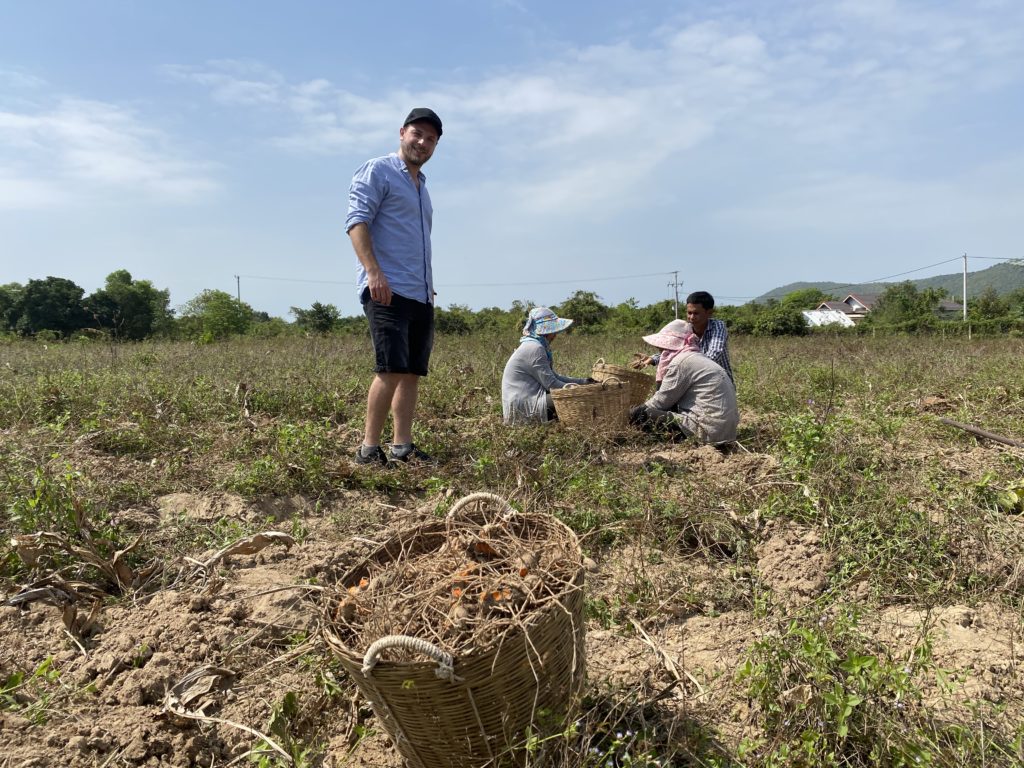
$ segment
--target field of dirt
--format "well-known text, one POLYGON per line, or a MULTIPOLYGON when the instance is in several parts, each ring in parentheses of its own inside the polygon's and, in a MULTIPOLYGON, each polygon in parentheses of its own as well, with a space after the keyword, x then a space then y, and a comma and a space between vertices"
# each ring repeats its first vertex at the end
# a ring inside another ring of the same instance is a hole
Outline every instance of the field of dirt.
MULTIPOLYGON (((436 504, 361 491, 345 491, 326 501, 295 496, 250 502, 231 494, 173 493, 121 513, 139 535, 165 538, 189 523, 237 522, 284 534, 257 552, 225 556, 213 565, 204 565, 216 551, 196 551, 162 564, 158 579, 128 600, 102 602, 77 638, 68 630, 60 607, 40 601, 0 608, 0 672, 32 672, 48 666, 60 674, 51 682, 30 679, 9 696, 35 701, 33 706, 0 709, 0 765, 4 768, 72 768, 91 766, 224 766, 265 759, 267 765, 301 763, 301 754, 285 758, 268 747, 261 735, 285 742, 289 733, 302 733, 302 742, 327 746, 311 765, 397 767, 402 763, 370 711, 347 683, 319 636, 322 591, 389 529, 432 515, 436 504), (283 726, 272 721, 290 695, 295 705, 283 726), (300 534, 273 523, 298 517, 304 524, 300 534)), ((641 537, 600 554, 586 581, 588 604, 607 606, 612 615, 590 617, 586 646, 589 689, 636 692, 694 721, 728 747, 753 734, 751 704, 735 676, 750 645, 779 629, 779 612, 769 619, 747 600, 754 586, 784 612, 810 611, 828 586, 832 555, 822 546, 823 530, 791 522, 737 517, 726 509, 696 517, 690 534, 669 542, 641 537), (646 602, 642 618, 621 611, 623 594, 641 594, 646 602), (753 569, 735 568, 736 548, 752 553, 753 569)), ((1008 728, 1024 720, 1021 617, 998 601, 926 610, 895 597, 862 626, 896 658, 910 653, 927 631, 936 665, 945 671, 945 685, 929 684, 928 695, 937 709, 963 713, 979 702, 989 702, 1008 728)), ((781 481, 776 460, 766 454, 682 445, 644 451, 611 448, 610 461, 702 478, 723 495, 781 481)), ((956 457, 958 464, 992 462, 1000 449, 981 445, 956 457)))

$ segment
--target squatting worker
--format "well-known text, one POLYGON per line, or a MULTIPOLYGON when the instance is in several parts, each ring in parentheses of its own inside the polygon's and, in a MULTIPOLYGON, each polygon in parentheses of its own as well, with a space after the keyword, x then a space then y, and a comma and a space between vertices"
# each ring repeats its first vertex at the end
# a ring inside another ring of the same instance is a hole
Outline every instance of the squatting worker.
POLYGON ((546 307, 534 307, 529 311, 518 346, 507 362, 502 375, 502 404, 504 421, 508 424, 540 423, 557 419, 550 390, 560 389, 567 384, 582 384, 594 382, 589 378, 574 378, 560 375, 554 371, 551 344, 559 333, 563 332, 573 323, 572 319, 558 317, 553 311, 546 307))
POLYGON ((657 333, 644 337, 644 341, 660 350, 658 379, 662 384, 655 394, 643 404, 633 407, 630 412, 630 423, 645 429, 680 433, 695 437, 704 442, 717 444, 735 441, 739 418, 734 387, 724 368, 700 352, 700 344, 690 324, 681 320, 673 320, 657 333))
POLYGON ((399 132, 400 142, 398 152, 369 160, 355 172, 350 188, 346 229, 359 262, 358 289, 363 309, 368 319, 376 361, 375 376, 369 389, 363 442, 354 456, 358 464, 386 464, 390 461, 429 460, 428 456, 413 445, 412 428, 420 377, 427 375, 434 334, 434 298, 431 245, 432 205, 421 168, 431 157, 442 134, 442 121, 432 109, 417 107, 410 112, 399 132), (393 418, 393 443, 387 454, 379 445, 389 411, 393 418))
MULTIPOLYGON (((695 291, 686 297, 686 308, 687 320, 691 325, 700 345, 700 351, 723 368, 735 388, 735 379, 731 368, 728 349, 728 332, 724 322, 713 317, 715 304, 713 296, 705 291, 695 291)), ((642 368, 647 364, 658 365, 659 361, 658 355, 649 356, 643 355, 640 360, 631 365, 636 369, 642 368)))

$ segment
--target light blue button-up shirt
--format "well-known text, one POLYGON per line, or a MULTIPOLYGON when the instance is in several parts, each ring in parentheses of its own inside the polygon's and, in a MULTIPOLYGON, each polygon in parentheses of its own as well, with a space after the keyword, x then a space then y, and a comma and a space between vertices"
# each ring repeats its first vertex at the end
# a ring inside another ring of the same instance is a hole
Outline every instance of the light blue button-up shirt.
MULTIPOLYGON (((393 292, 403 297, 426 303, 433 303, 432 254, 431 249, 432 205, 425 185, 426 177, 419 172, 419 187, 415 187, 405 163, 395 152, 386 156, 369 160, 355 172, 350 188, 346 232, 359 223, 368 225, 374 255, 393 292)), ((360 262, 357 273, 357 286, 360 297, 368 282, 367 273, 360 262)))

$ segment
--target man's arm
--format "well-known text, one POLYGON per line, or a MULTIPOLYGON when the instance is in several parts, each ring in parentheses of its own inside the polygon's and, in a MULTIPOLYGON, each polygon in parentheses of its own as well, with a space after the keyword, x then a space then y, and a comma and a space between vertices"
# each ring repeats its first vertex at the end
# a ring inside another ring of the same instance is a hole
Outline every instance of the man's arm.
POLYGON ((371 236, 367 224, 361 222, 351 227, 348 232, 356 255, 367 275, 367 285, 372 300, 386 306, 390 305, 392 298, 392 292, 387 279, 381 269, 373 252, 371 236))
POLYGON ((712 319, 709 323, 701 342, 702 351, 706 356, 724 368, 728 371, 727 330, 724 322, 712 319))

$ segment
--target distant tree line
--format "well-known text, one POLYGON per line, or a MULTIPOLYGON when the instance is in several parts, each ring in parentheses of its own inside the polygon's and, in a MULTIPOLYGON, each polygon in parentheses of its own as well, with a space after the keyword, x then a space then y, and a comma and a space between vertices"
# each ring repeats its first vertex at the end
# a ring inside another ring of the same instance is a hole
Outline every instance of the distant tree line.
MULTIPOLYGON (((111 272, 102 288, 88 295, 71 280, 57 277, 0 285, 0 335, 52 339, 93 337, 132 341, 154 338, 184 339, 205 343, 236 336, 273 336, 293 334, 365 333, 367 326, 364 316, 343 317, 334 305, 315 302, 308 308, 291 307, 292 323, 258 311, 222 290, 205 290, 179 308, 177 314, 170 306, 169 291, 155 288, 149 280, 135 280, 127 270, 111 272)), ((905 282, 888 287, 870 313, 853 329, 816 329, 812 331, 852 333, 958 331, 964 326, 960 318, 944 318, 938 311, 946 291, 934 288, 918 289, 912 282, 905 282)), ((596 293, 579 290, 553 308, 559 315, 575 319, 574 332, 584 334, 612 333, 631 336, 650 333, 675 316, 676 308, 670 299, 643 306, 633 299, 607 306, 596 293)), ((780 299, 716 307, 716 313, 734 335, 775 336, 811 334, 802 312, 834 298, 814 288, 795 291, 780 299)), ((509 309, 490 307, 477 310, 458 304, 435 310, 437 332, 448 335, 490 334, 515 335, 533 303, 517 299, 509 309)), ((1024 288, 1002 295, 990 288, 969 303, 968 316, 973 331, 1024 335, 1024 288)))
POLYGON ((87 296, 82 288, 68 279, 50 276, 42 280, 31 280, 24 286, 17 283, 0 284, 0 332, 12 333, 23 336, 68 337, 84 331, 107 334, 118 339, 139 340, 167 332, 174 317, 169 308, 169 291, 156 289, 149 281, 133 279, 127 270, 118 270, 108 276, 104 287, 87 296))

